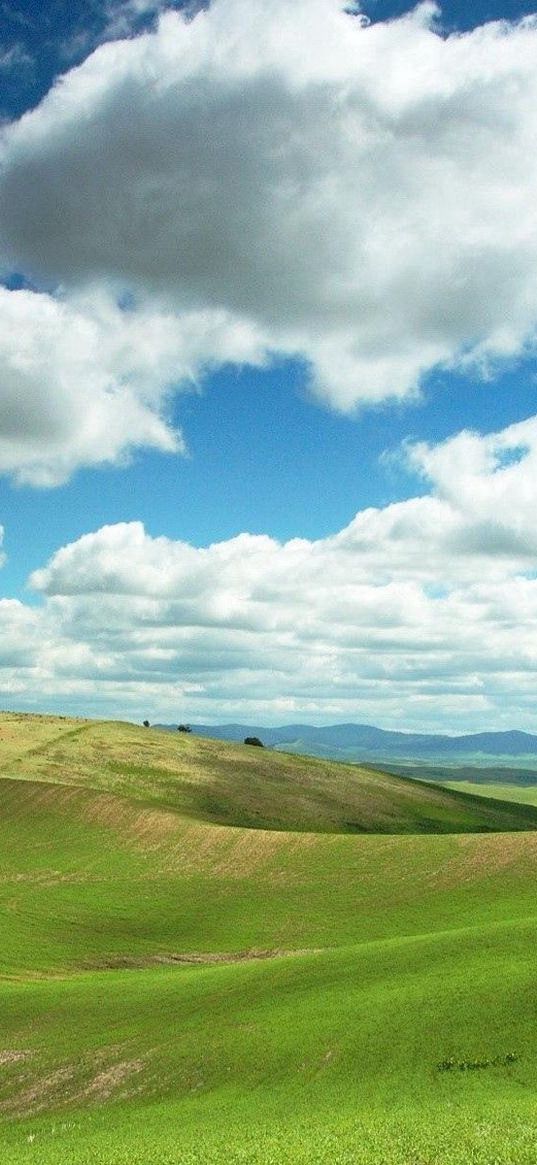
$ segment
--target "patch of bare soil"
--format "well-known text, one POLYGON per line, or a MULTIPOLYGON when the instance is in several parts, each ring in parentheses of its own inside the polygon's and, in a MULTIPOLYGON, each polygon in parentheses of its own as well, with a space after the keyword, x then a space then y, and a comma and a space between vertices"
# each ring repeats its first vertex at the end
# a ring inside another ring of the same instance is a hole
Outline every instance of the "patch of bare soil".
POLYGON ((306 948, 293 950, 275 949, 252 949, 234 952, 177 952, 149 955, 144 957, 123 955, 113 956, 105 960, 84 964, 84 969, 98 970, 139 969, 162 965, 179 965, 200 966, 237 963, 282 958, 286 958, 319 953, 321 948, 306 948))
POLYGON ((16 1094, 0 1102, 0 1111, 19 1117, 36 1114, 48 1108, 55 1102, 57 1103, 65 1098, 68 1087, 74 1075, 75 1069, 71 1064, 57 1069, 47 1075, 40 1077, 25 1087, 21 1087, 16 1094))
POLYGON ((120 1062, 100 1070, 82 1091, 74 1098, 104 1101, 108 1099, 128 1080, 143 1069, 144 1063, 141 1059, 120 1062))
POLYGON ((307 954, 318 953, 318 949, 286 950, 278 949, 274 950, 255 949, 238 952, 224 953, 189 952, 155 957, 157 963, 172 964, 205 965, 224 964, 253 961, 298 956, 307 954))
POLYGON ((244 877, 264 867, 277 866, 278 854, 283 853, 286 857, 317 845, 317 835, 313 833, 264 830, 236 829, 231 835, 232 844, 229 844, 230 834, 228 829, 228 847, 216 864, 216 871, 219 876, 239 878, 244 877))
POLYGON ((19 1063, 27 1059, 32 1055, 32 1051, 26 1050, 0 1049, 0 1067, 6 1066, 19 1063))
POLYGON ((442 869, 438 881, 439 885, 451 886, 478 881, 496 874, 509 868, 537 868, 537 832, 518 832, 483 835, 462 835, 457 838, 457 847, 451 858, 442 869))
MULTIPOLYGON (((145 1065, 142 1059, 121 1060, 111 1064, 103 1063, 102 1057, 98 1056, 92 1062, 82 1061, 62 1066, 32 1079, 28 1073, 17 1080, 18 1087, 14 1093, 0 1102, 0 1112, 18 1117, 33 1116, 47 1109, 60 1108, 68 1104, 82 1100, 104 1102, 118 1094, 124 1097, 131 1094, 124 1086, 134 1076, 141 1072, 145 1065), (81 1073, 87 1074, 88 1066, 93 1074, 88 1081, 80 1081, 81 1073)), ((29 1057, 31 1052, 11 1050, 0 1052, 0 1056, 10 1058, 0 1061, 6 1063, 16 1063, 29 1057)))

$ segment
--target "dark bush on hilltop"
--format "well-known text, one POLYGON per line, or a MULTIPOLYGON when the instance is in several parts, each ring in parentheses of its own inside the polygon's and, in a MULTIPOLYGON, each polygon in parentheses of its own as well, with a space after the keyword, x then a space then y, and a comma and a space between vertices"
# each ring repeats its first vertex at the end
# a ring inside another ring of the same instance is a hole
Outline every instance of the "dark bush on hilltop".
POLYGON ((150 723, 147 719, 143 721, 143 726, 147 728, 151 727, 150 726, 150 723))
POLYGON ((190 726, 185 724, 179 724, 177 730, 180 732, 187 733, 191 733, 192 730, 190 726))
POLYGON ((259 738, 254 736, 255 737, 246 737, 244 740, 244 744, 253 746, 264 747, 263 742, 259 738))

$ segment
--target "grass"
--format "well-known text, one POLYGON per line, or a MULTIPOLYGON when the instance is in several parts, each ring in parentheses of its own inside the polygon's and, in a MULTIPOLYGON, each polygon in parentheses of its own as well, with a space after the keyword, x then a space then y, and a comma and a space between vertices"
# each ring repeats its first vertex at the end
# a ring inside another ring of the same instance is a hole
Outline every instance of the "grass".
MULTIPOLYGON (((5 1165, 213 1165, 332 1162, 342 1165, 533 1165, 537 1157, 537 1060, 535 980, 537 834, 527 829, 505 833, 336 832, 337 788, 348 806, 350 771, 322 762, 312 781, 310 763, 263 752, 261 765, 281 764, 264 804, 286 796, 293 808, 280 831, 208 821, 188 790, 231 787, 237 746, 172 738, 132 726, 0 717, 4 777, 0 783, 0 1142, 5 1165), (301 798, 306 816, 319 812, 319 787, 331 779, 330 817, 320 814, 318 831, 288 828, 301 798)), ((400 784, 378 786, 374 776, 360 788, 361 812, 386 822, 383 797, 400 784)), ((396 800, 387 819, 408 825, 411 800, 396 800)), ((244 761, 258 787, 255 749, 244 761)), ((238 815, 241 799, 233 796, 228 813, 238 815)), ((411 811, 424 815, 424 799, 411 811)))
POLYGON ((319 760, 182 734, 174 734, 114 722, 68 721, 63 718, 4 715, 0 715, 0 775, 82 786, 122 794, 151 805, 169 809, 196 820, 256 829, 361 833, 473 832, 537 828, 537 808, 492 802, 362 766, 319 760))
POLYGON ((18 983, 4 988, 10 1046, 26 1053, 27 1059, 12 1065, 12 1086, 4 1084, 0 1101, 9 1120, 3 1154, 6 1161, 126 1162, 322 1160, 328 1143, 333 1161, 491 1161, 528 1160, 537 1066, 532 1026, 534 1015, 534 973, 529 951, 536 938, 535 925, 510 926, 508 944, 501 927, 371 944, 314 955, 242 965, 104 972, 32 984, 24 993, 18 983), (439 1072, 437 1063, 449 1056, 503 1061, 478 1074, 439 1072), (464 1143, 475 1139, 472 1156, 462 1156, 464 1143), (514 1046, 517 1062, 503 1062, 514 1046))
POLYGON ((509 800, 518 804, 537 806, 537 782, 532 785, 521 785, 513 783, 483 783, 477 784, 470 781, 451 781, 445 785, 450 790, 482 796, 486 798, 496 798, 504 802, 509 800))

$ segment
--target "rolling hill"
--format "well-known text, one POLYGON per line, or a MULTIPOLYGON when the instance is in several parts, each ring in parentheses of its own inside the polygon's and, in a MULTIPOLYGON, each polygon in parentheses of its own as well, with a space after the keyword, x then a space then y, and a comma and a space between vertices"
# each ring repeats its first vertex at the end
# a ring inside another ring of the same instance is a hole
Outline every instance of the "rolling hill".
POLYGON ((0 742, 5 759, 0 761, 0 774, 72 784, 114 792, 203 821, 252 828, 361 833, 470 832, 537 828, 537 809, 469 796, 364 767, 276 753, 239 744, 184 734, 167 734, 133 725, 104 722, 22 718, 0 716, 0 742))
POLYGON ((4 714, 0 716, 0 1003, 0 1138, 5 1165, 248 1165, 322 1165, 390 1165, 533 1164, 536 1138, 537 1053, 534 1036, 537 840, 534 810, 464 797, 356 767, 316 762, 216 741, 185 739, 131 725, 4 714))

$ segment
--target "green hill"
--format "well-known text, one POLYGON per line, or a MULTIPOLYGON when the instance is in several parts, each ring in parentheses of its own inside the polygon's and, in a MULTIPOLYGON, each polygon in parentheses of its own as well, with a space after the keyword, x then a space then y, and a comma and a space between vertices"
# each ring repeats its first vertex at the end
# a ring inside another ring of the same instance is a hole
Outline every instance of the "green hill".
POLYGON ((537 808, 474 797, 360 766, 285 754, 228 742, 180 734, 172 734, 116 722, 71 721, 50 717, 23 717, 0 715, 0 774, 111 791, 203 821, 251 828, 360 833, 467 832, 530 829, 537 828, 537 808))
MULTIPOLYGON (((315 764, 261 750, 172 737, 134 726, 3 715, 0 719, 0 1011, 0 1141, 5 1165, 233 1165, 291 1163, 357 1165, 534 1165, 536 1141, 537 1047, 534 1036, 537 839, 524 812, 508 832, 466 832, 490 828, 473 801, 350 766, 315 764), (254 830, 238 822, 251 820, 262 784, 269 784, 254 830), (261 828, 260 821, 277 817, 279 829, 261 828)), ((498 811, 497 828, 505 831, 509 807, 477 800, 482 814, 498 811)))

